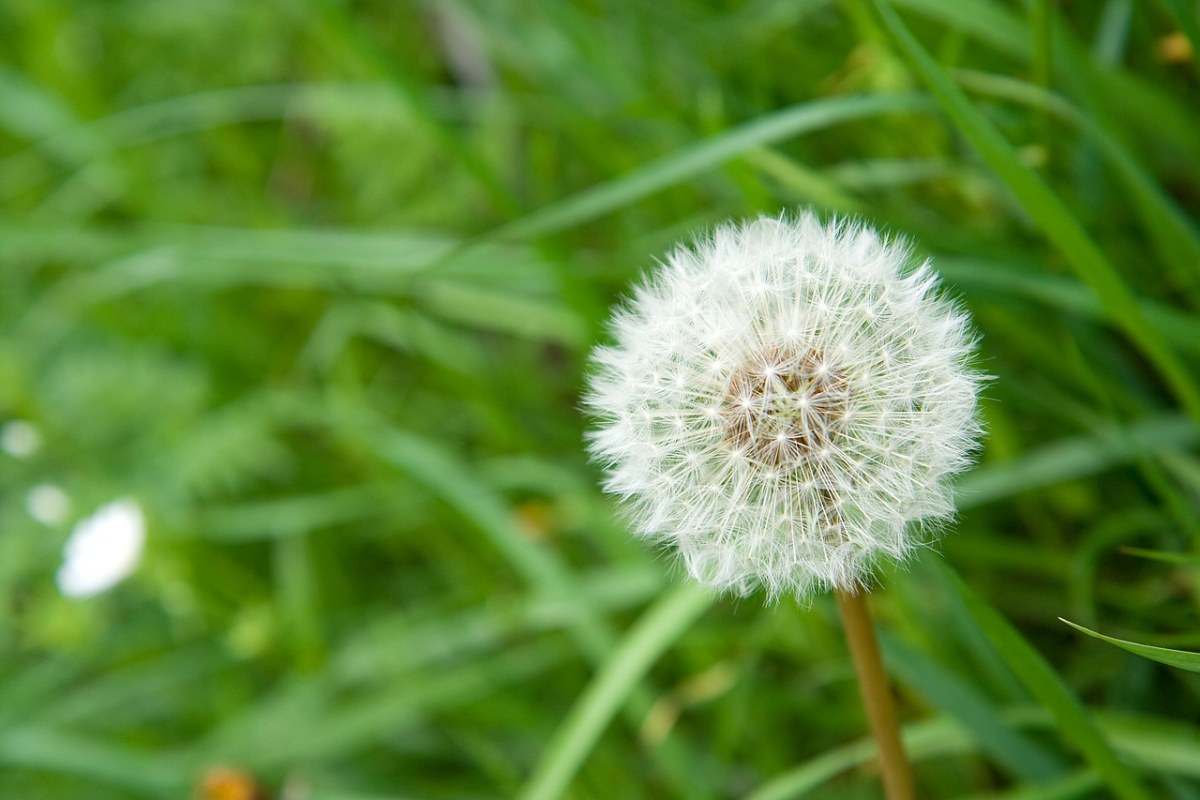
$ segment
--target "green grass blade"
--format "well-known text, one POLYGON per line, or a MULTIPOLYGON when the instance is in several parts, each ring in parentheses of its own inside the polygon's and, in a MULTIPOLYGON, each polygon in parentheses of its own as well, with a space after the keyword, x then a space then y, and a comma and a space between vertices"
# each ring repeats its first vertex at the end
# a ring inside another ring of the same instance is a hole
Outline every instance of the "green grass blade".
POLYGON ((1200 394, 1191 374, 1145 318, 1134 297, 1115 268, 1070 212, 1038 176, 1027 167, 996 127, 977 110, 924 49, 885 0, 874 0, 875 6, 892 36, 914 70, 928 86, 946 115, 1011 192, 1029 217, 1057 248, 1083 281, 1093 289, 1111 319, 1138 347, 1159 372, 1183 408, 1195 419, 1200 420, 1200 394))
POLYGON ((1028 7, 1030 34, 1033 45, 1031 52, 1031 68, 1035 85, 1049 87, 1051 80, 1053 57, 1053 37, 1052 28, 1053 20, 1045 0, 1033 0, 1028 7))
POLYGON ((790 196, 803 203, 811 203, 844 213, 862 213, 865 209, 862 203, 842 190, 843 181, 831 179, 830 173, 823 174, 773 149, 764 147, 747 150, 743 156, 744 161, 785 188, 790 196))
MULTIPOLYGON (((791 800, 805 795, 817 789, 838 775, 855 767, 866 764, 876 756, 876 748, 873 740, 862 740, 823 753, 771 779, 747 796, 745 800, 791 800)), ((919 762, 924 759, 975 752, 977 745, 958 723, 943 717, 903 726, 902 736, 906 752, 911 760, 919 762)))
POLYGON ((503 554, 524 579, 545 592, 560 593, 569 591, 570 581, 566 573, 545 549, 539 546, 525 535, 501 499, 475 479, 468 469, 443 448, 421 436, 400 430, 376 427, 364 432, 365 442, 383 458, 426 486, 487 536, 492 545, 503 554))
POLYGON ((1195 779, 1200 778, 1200 734, 1194 722, 1186 722, 1155 716, 1097 713, 1096 718, 1106 736, 1121 753, 1148 770, 1195 779))
POLYGON ((202 510, 197 527, 206 538, 225 541, 241 541, 302 536, 320 528, 379 515, 381 511, 379 500, 385 496, 384 487, 377 485, 361 485, 308 495, 294 495, 286 498, 246 502, 224 506, 213 505, 202 510))
POLYGON ((187 770, 159 754, 135 751, 104 741, 84 738, 52 730, 36 728, 16 728, 0 734, 0 765, 48 770, 93 781, 100 786, 119 787, 133 796, 165 799, 183 796, 187 790, 187 770))
POLYGON ((506 689, 540 680, 561 665, 567 653, 546 640, 507 648, 486 657, 405 675, 403 680, 376 683, 367 692, 336 692, 328 675, 318 673, 289 680, 235 716, 225 719, 205 740, 193 747, 189 758, 198 764, 240 762, 255 769, 279 769, 298 762, 347 757, 377 743, 382 737, 399 735, 420 726, 425 716, 482 701, 506 689))
POLYGON ((948 582, 984 633, 1033 697, 1050 712, 1059 732, 1066 741, 1071 743, 1104 780, 1115 795, 1123 800, 1150 800, 1150 796, 1127 765, 1119 759, 1073 691, 1068 687, 1040 653, 1030 645, 1016 629, 947 567, 941 566, 948 582))
MULTIPOLYGON (((1094 294, 1076 279, 1012 269, 998 263, 974 258, 961 258, 954 256, 937 256, 936 262, 939 273, 949 282, 979 304, 989 303, 1005 296, 1016 296, 1031 299, 1052 308, 1089 319, 1103 318, 1104 312, 1094 294)), ((1143 297, 1138 300, 1146 317, 1172 345, 1181 350, 1200 353, 1200 317, 1188 314, 1166 305, 1143 297)))
POLYGON ((1120 547, 1121 552, 1125 554, 1156 561, 1179 565, 1192 566, 1200 565, 1200 554, 1194 553, 1182 553, 1148 549, 1129 546, 1120 547))
POLYGON ((419 725, 423 714, 485 701, 495 693, 533 684, 561 665, 564 651, 550 646, 536 644, 509 648, 494 657, 457 668, 446 668, 432 675, 415 675, 388 687, 378 687, 361 698, 332 700, 313 724, 288 736, 272 737, 255 748, 255 761, 265 766, 281 767, 299 762, 340 756, 347 757, 380 740, 419 725))
POLYGON ((419 670, 432 671, 468 661, 477 660, 524 637, 564 629, 588 614, 632 611, 650 602, 663 591, 660 573, 648 568, 634 572, 610 570, 579 576, 571 597, 546 599, 530 595, 502 606, 473 608, 453 614, 442 613, 434 603, 425 608, 396 610, 374 620, 342 642, 324 666, 324 673, 337 684, 389 683, 419 670))
POLYGON ((1129 42, 1133 10, 1133 0, 1108 0, 1098 21, 1095 33, 1089 49, 1096 64, 1115 65, 1121 62, 1129 42))
MULTIPOLYGON (((1078 88, 1080 83, 1092 85, 1082 91, 1095 111, 1103 108, 1107 124, 1119 123, 1156 144, 1180 149, 1193 162, 1200 157, 1195 124, 1196 117, 1191 106, 1173 95, 1162 83, 1130 69, 1119 69, 1109 62, 1100 62, 1084 57, 1085 50, 1072 40, 1067 24, 1056 24, 1054 33, 1058 35, 1055 42, 1054 76, 1057 83, 1078 88)), ((954 32, 968 35, 974 40, 1026 66, 1033 60, 1031 40, 1023 19, 1010 8, 990 0, 961 0, 951 3, 940 0, 892 0, 892 5, 944 24, 954 32)), ((1159 0, 1164 3, 1181 4, 1188 0, 1159 0)))
POLYGON ((711 594, 693 582, 689 582, 661 599, 634 625, 579 698, 546 750, 528 782, 518 796, 522 800, 553 800, 560 797, 611 719, 625 702, 631 691, 654 663, 712 603, 711 594))
POLYGON ((457 160, 476 180, 498 210, 512 212, 518 204, 510 188, 504 184, 491 163, 475 148, 471 147, 459 127, 451 124, 439 114, 432 100, 429 85, 418 80, 412 65, 399 63, 399 54, 385 48, 377 32, 364 22, 362 16, 336 0, 318 0, 309 7, 320 19, 324 30, 338 40, 338 44, 362 64, 386 81, 405 102, 423 124, 437 139, 446 152, 457 160))
POLYGON ((992 703, 968 682, 896 637, 881 632, 880 641, 888 668, 900 681, 912 688, 942 713, 959 721, 978 743, 979 748, 986 753, 1009 774, 1018 780, 1041 781, 1063 774, 1066 765, 1051 752, 1032 740, 1018 733, 1000 717, 992 703))
MULTIPOLYGON (((1151 770, 1186 777, 1200 777, 1200 745, 1194 728, 1172 721, 1158 718, 1097 715, 1096 725, 1122 755, 1151 770)), ((869 762, 876 755, 873 742, 864 740, 830 750, 769 780, 748 796, 745 800, 791 800, 811 793, 843 773, 869 762)), ((906 750, 913 761, 978 753, 978 745, 956 721, 942 717, 904 725, 903 736, 906 750)), ((1015 726, 1035 732, 1052 724, 1044 712, 1034 709, 1014 709, 1003 716, 1015 726)), ((1078 780, 1094 787, 1104 785, 1093 770, 1086 770, 1040 786, 1045 790, 1060 786, 1065 791, 1078 780)), ((1014 797, 1023 797, 1019 790, 1014 797)))
POLYGON ((893 4, 942 23, 957 31, 961 31, 982 42, 990 45, 998 51, 1023 62, 1029 60, 1032 55, 1031 41, 1026 28, 1020 19, 1007 8, 989 0, 962 0, 950 3, 939 0, 893 0, 893 4))
MULTIPOLYGON (((536 589, 548 596, 570 596, 575 590, 575 581, 568 567, 550 550, 540 547, 524 534, 500 496, 477 478, 462 462, 437 443, 411 433, 379 425, 368 424, 357 428, 364 444, 385 460, 404 471, 453 508, 487 537, 522 577, 536 589)), ((570 631, 578 648, 591 663, 600 664, 612 649, 616 637, 606 621, 593 613, 574 621, 570 631)), ((670 778, 696 797, 707 796, 704 787, 695 786, 690 754, 673 738, 669 738, 660 746, 660 762, 669 772, 670 778)), ((626 712, 627 722, 636 728, 654 701, 654 693, 639 684, 630 694, 626 712)))
POLYGON ((497 230, 494 235, 507 239, 531 238, 561 231, 597 218, 661 190, 680 183, 715 168, 748 151, 805 133, 830 127, 843 122, 886 114, 916 111, 928 108, 928 99, 918 95, 889 95, 836 97, 806 103, 763 116, 692 146, 651 162, 626 175, 598 185, 527 215, 497 230))
POLYGON ((1174 415, 1167 415, 1138 422, 1123 430, 1112 430, 1096 436, 1079 437, 1053 443, 1011 461, 985 465, 965 475, 957 484, 956 503, 960 509, 977 506, 1026 491, 1093 475, 1117 464, 1128 463, 1148 453, 1187 447, 1200 439, 1200 432, 1190 419, 1174 415))
POLYGON ((1200 653, 1179 650, 1148 645, 1126 640, 1119 639, 1105 635, 1060 617, 1061 621, 1081 632, 1100 640, 1107 642, 1144 658, 1174 667, 1194 672, 1200 672, 1200 653))
POLYGON ((557 342, 569 347, 581 349, 587 344, 587 329, 582 320, 564 305, 533 298, 502 294, 493 288, 468 286, 460 282, 442 281, 430 281, 413 292, 422 309, 439 317, 463 324, 485 329, 490 328, 519 337, 557 342))
POLYGON ((1013 78, 967 70, 955 70, 954 77, 964 88, 988 96, 1006 99, 1052 115, 1074 127, 1096 146, 1129 194, 1130 201, 1164 261, 1170 265, 1179 284, 1194 287, 1200 284, 1200 234, 1177 204, 1148 173, 1119 138, 1092 116, 1074 106, 1063 97, 1013 78))
POLYGON ((1085 770, 1045 783, 1028 786, 1023 786, 997 793, 974 795, 962 800, 1074 800, 1078 798, 1094 797, 1096 791, 1104 785, 1092 770, 1085 770))

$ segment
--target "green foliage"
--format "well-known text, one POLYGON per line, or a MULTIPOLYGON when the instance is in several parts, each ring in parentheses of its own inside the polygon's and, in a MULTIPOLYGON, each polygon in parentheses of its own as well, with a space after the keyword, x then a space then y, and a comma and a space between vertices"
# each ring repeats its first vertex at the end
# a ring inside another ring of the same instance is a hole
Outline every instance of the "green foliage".
POLYGON ((1200 653, 1160 647, 1116 638, 1102 634, 1066 620, 1061 620, 1072 627, 1088 635, 1111 644, 1148 659, 1182 669, 1200 673, 1200 653))
POLYGON ((215 767, 234 767, 277 796, 310 800, 408 798, 879 797, 857 689, 832 606, 710 599, 680 584, 667 558, 632 541, 582 453, 581 379, 611 303, 673 242, 719 219, 812 205, 822 214, 856 213, 912 240, 978 320, 989 435, 978 466, 957 487, 962 520, 910 570, 883 575, 874 601, 923 798, 1200 797, 1200 676, 1138 656, 1195 652, 1200 591, 1200 391, 1200 71, 1182 48, 1200 30, 1194 2, 870 1, 467 2, 0 1, 0 423, 29 422, 41 447, 0 453, 0 798, 186 798, 215 767), (63 597, 53 581, 73 523, 122 496, 140 503, 149 527, 141 566, 122 584, 89 600, 63 597), (1059 616, 1159 643, 1107 646, 1063 628, 1059 616), (33 501, 51 484, 70 500, 53 514, 33 501))

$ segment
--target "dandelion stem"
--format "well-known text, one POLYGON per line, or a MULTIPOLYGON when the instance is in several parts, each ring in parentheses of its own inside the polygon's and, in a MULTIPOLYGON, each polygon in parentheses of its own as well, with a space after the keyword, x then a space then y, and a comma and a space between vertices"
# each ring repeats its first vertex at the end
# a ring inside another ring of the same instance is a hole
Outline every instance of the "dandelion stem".
POLYGON ((845 630, 847 641, 859 681, 860 691, 878 750, 883 783, 888 800, 916 800, 912 772, 902 745, 894 705, 865 600, 865 594, 837 590, 835 594, 845 630))

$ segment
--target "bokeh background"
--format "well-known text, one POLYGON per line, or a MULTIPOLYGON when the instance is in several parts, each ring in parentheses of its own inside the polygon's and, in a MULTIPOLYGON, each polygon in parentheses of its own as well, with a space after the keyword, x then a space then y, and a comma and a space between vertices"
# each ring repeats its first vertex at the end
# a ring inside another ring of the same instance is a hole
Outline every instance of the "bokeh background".
POLYGON ((1200 462, 1195 451, 1200 415, 1200 82, 1197 4, 1188 0, 826 2, 821 0, 607 2, 2 0, 0 25, 0 798, 340 800, 435 798, 879 798, 854 678, 831 601, 693 600, 671 559, 631 540, 584 454, 580 393, 588 352, 619 294, 673 244, 722 219, 811 207, 824 216, 854 214, 912 240, 978 320, 988 438, 978 467, 961 482, 961 520, 910 569, 883 574, 873 602, 924 798, 1200 798, 1200 682, 1194 658, 1169 667, 1067 628, 1059 616, 1123 639, 1186 650, 1200 648, 1200 462))

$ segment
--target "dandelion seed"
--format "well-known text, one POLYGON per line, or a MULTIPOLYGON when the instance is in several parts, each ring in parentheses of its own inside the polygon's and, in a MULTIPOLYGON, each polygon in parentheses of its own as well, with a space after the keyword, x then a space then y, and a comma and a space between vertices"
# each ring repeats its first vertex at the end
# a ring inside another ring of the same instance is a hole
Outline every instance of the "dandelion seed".
POLYGON ((692 576, 711 587, 744 594, 761 586, 773 597, 791 593, 802 599, 817 589, 856 590, 869 582, 880 559, 905 560, 954 512, 949 479, 970 463, 979 428, 974 412, 980 379, 966 367, 974 345, 967 318, 956 305, 940 296, 930 264, 914 264, 904 244, 886 241, 868 227, 843 221, 824 225, 808 212, 793 219, 760 218, 746 225, 722 225, 693 249, 678 248, 613 317, 614 345, 597 348, 586 402, 600 424, 589 440, 591 452, 607 469, 606 489, 625 500, 637 535, 676 547, 692 576))

